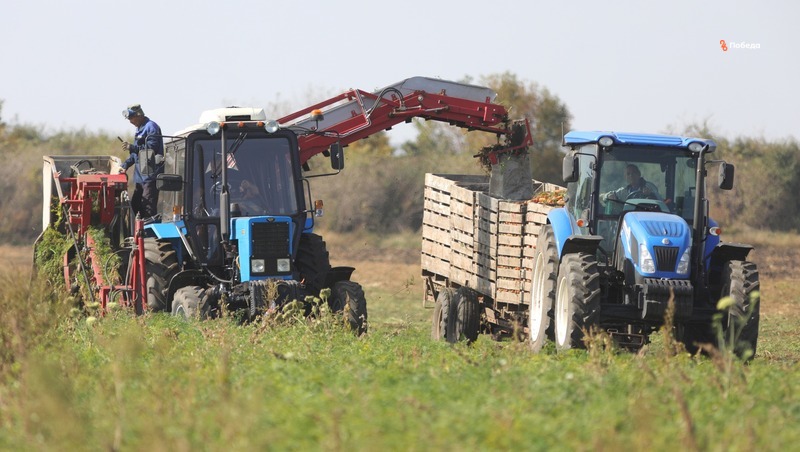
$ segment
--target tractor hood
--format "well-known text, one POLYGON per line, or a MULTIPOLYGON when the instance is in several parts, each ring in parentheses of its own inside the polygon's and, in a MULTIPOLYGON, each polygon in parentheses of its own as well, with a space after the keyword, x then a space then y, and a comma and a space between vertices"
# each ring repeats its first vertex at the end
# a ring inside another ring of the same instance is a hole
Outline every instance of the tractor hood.
POLYGON ((620 230, 620 240, 624 253, 625 258, 632 262, 638 275, 649 278, 668 278, 673 279, 689 278, 692 237, 691 229, 683 218, 672 214, 657 212, 630 212, 624 216, 620 230))

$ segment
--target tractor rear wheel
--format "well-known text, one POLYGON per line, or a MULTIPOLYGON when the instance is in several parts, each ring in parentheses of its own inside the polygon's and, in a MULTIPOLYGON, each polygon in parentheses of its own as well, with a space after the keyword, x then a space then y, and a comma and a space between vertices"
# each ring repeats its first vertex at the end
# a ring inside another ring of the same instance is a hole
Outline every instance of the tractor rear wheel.
POLYGON ((600 297, 599 274, 595 257, 587 253, 565 254, 559 267, 554 314, 555 314, 555 328, 554 328, 556 347, 558 351, 563 351, 573 348, 584 348, 584 332, 589 332, 598 322, 600 303, 600 297))
POLYGON ((353 332, 359 336, 367 332, 367 310, 366 301, 363 289, 361 285, 353 281, 345 280, 336 282, 333 286, 329 303, 332 311, 335 313, 343 313, 345 320, 353 332))
POLYGON ((737 357, 749 360, 753 358, 756 351, 760 318, 760 298, 758 294, 760 286, 758 269, 755 263, 744 261, 728 261, 723 268, 721 280, 722 286, 720 297, 731 297, 734 303, 729 309, 727 315, 727 321, 723 323, 722 333, 722 340, 733 346, 733 350, 737 357))
POLYGON ((434 308, 432 323, 431 339, 436 340, 446 340, 447 336, 448 322, 450 318, 450 311, 455 290, 451 288, 444 288, 438 294, 434 308))
POLYGON ((547 338, 553 339, 553 310, 558 270, 558 255, 552 226, 548 224, 543 227, 536 244, 533 265, 531 298, 528 315, 528 327, 529 331, 528 342, 532 351, 536 352, 540 351, 547 338))
POLYGON ((451 301, 449 328, 446 334, 447 341, 453 343, 464 340, 468 343, 474 342, 477 338, 480 332, 480 306, 475 292, 467 287, 461 287, 455 293, 451 301))
POLYGON ((188 286, 180 288, 176 291, 172 302, 172 315, 186 319, 199 319, 204 320, 210 317, 210 306, 207 294, 207 289, 199 286, 188 286))
POLYGON ((171 243, 165 240, 159 240, 152 238, 145 238, 144 242, 146 275, 147 304, 149 309, 153 311, 162 311, 168 309, 170 305, 168 298, 168 286, 170 281, 179 271, 179 264, 177 258, 177 254, 171 243))

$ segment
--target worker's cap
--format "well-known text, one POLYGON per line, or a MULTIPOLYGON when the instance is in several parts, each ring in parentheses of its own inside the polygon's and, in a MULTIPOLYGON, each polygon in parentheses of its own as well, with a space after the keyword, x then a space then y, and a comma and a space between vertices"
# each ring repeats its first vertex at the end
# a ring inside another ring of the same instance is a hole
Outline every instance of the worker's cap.
POLYGON ((144 113, 140 104, 135 104, 129 106, 122 112, 123 116, 127 119, 138 116, 144 116, 144 113))

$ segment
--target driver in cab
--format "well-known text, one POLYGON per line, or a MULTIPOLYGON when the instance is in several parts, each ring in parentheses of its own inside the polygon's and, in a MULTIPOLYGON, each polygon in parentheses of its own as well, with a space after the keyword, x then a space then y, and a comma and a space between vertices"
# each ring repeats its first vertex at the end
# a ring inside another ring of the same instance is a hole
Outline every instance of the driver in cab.
POLYGON ((601 201, 605 204, 609 200, 613 200, 623 202, 629 199, 642 198, 662 201, 657 188, 653 183, 645 180, 641 175, 639 168, 633 164, 628 164, 625 169, 625 174, 627 185, 601 195, 601 201))

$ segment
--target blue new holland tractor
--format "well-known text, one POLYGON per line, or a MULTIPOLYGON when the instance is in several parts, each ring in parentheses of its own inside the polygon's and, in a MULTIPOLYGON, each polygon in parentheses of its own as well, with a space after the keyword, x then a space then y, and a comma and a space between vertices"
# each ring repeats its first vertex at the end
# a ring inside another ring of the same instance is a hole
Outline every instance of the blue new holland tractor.
POLYGON ((554 339, 558 351, 582 346, 591 331, 606 332, 622 347, 636 349, 647 343, 649 335, 667 323, 674 327, 675 335, 692 353, 707 344, 721 346, 728 343, 739 357, 750 358, 756 351, 759 320, 759 274, 755 264, 747 259, 752 246, 720 242, 720 227, 710 216, 705 181, 710 167, 718 170, 717 186, 728 191, 733 187, 734 166, 711 158, 717 146, 713 140, 661 135, 573 131, 564 135, 564 144, 569 150, 563 161, 563 178, 568 186, 566 207, 552 210, 539 236, 535 251, 532 278, 532 296, 528 318, 529 340, 534 350, 539 350, 547 337, 554 339), (722 311, 718 303, 723 298, 731 305, 722 311))

